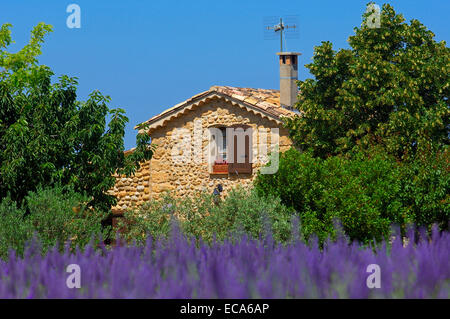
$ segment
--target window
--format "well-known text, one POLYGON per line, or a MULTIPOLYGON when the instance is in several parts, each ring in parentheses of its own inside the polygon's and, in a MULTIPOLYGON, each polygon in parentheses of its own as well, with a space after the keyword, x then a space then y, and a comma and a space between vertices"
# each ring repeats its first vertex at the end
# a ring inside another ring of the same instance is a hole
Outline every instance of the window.
POLYGON ((216 174, 252 174, 252 131, 250 127, 246 125, 233 125, 229 127, 220 127, 212 128, 211 135, 211 173, 216 174))
POLYGON ((215 127, 210 129, 211 135, 211 161, 210 172, 213 174, 228 174, 227 149, 227 144, 226 127, 215 127))

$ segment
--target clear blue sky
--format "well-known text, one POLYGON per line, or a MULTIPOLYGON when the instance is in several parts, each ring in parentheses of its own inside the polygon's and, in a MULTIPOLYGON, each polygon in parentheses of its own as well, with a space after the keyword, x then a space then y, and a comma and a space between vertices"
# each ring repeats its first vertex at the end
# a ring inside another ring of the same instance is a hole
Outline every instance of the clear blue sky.
MULTIPOLYGON (((310 62, 315 46, 326 40, 331 41, 336 49, 348 46, 347 39, 353 32, 353 27, 361 25, 361 17, 369 0, 354 0, 338 1, 326 0, 314 1, 298 0, 282 1, 256 0, 252 1, 210 0, 173 1, 133 0, 119 1, 111 0, 2 0, 0 6, 0 24, 8 22, 13 24, 14 51, 22 47, 28 40, 30 31, 39 21, 54 25, 54 32, 47 37, 40 62, 51 67, 57 76, 64 74, 79 77, 78 98, 84 100, 94 88, 112 97, 111 107, 120 107, 125 109, 130 121, 127 126, 125 144, 127 149, 135 145, 135 133, 133 126, 170 107, 214 85, 224 85, 261 88, 279 88, 277 59, 275 52, 279 51, 279 42, 275 40, 265 40, 263 36, 263 18, 269 16, 297 15, 299 24, 299 39, 288 40, 287 46, 289 50, 303 52, 300 60, 299 77, 303 79, 311 76, 303 65, 310 62), (66 25, 66 6, 76 2, 81 8, 81 29, 69 29, 66 25)), ((450 41, 450 0, 393 0, 388 2, 408 20, 417 18, 436 34, 436 40, 450 41)), ((375 1, 380 6, 385 2, 375 1)))

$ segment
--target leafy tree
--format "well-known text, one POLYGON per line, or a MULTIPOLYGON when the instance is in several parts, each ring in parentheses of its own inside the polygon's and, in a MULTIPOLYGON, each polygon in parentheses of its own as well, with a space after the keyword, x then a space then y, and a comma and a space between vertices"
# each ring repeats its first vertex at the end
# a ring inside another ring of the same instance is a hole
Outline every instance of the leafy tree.
POLYGON ((132 174, 139 166, 139 162, 151 158, 153 151, 149 144, 149 136, 141 133, 137 137, 137 147, 131 155, 125 157, 123 140, 125 124, 128 120, 123 109, 109 109, 108 104, 111 99, 97 91, 92 92, 87 101, 77 101, 76 89, 77 79, 62 75, 57 83, 52 84, 51 79, 53 73, 49 67, 38 64, 37 58, 41 53, 41 45, 45 36, 52 30, 51 26, 41 23, 32 30, 30 42, 15 54, 6 51, 12 40, 9 24, 2 25, 0 32, 0 200, 9 194, 12 199, 21 204, 28 193, 42 187, 57 185, 64 185, 89 196, 89 204, 105 210, 115 203, 116 198, 106 192, 115 184, 114 174, 132 174))
POLYGON ((306 65, 315 78, 299 82, 300 93, 296 107, 302 115, 286 121, 293 139, 299 147, 313 149, 314 155, 324 157, 378 144, 401 160, 407 154, 415 154, 417 150, 429 144, 438 149, 449 144, 449 136, 450 50, 444 41, 436 42, 433 33, 415 19, 408 24, 401 14, 397 14, 388 3, 381 8, 381 28, 370 28, 366 22, 372 12, 363 15, 364 22, 360 28, 355 28, 355 35, 348 38, 351 49, 341 49, 337 52, 333 50, 331 42, 324 42, 314 50, 313 63, 306 65))

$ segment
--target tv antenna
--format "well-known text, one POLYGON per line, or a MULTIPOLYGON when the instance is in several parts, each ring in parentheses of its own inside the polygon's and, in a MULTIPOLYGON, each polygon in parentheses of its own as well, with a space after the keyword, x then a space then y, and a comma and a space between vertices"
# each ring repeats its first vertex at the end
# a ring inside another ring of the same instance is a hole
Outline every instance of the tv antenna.
POLYGON ((283 39, 285 48, 286 46, 286 39, 294 39, 298 38, 298 16, 290 15, 283 18, 273 16, 264 18, 264 35, 265 39, 276 39, 279 35, 280 41, 280 52, 283 52, 283 39))

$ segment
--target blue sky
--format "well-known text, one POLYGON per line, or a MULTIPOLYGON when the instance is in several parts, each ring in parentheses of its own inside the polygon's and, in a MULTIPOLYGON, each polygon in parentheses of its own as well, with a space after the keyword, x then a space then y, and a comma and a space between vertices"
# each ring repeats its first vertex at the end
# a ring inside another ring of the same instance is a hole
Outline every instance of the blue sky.
MULTIPOLYGON (((348 47, 347 38, 353 34, 353 27, 361 25, 361 17, 369 0, 357 0, 335 1, 328 0, 312 1, 297 0, 289 1, 258 0, 254 1, 208 0, 175 1, 113 0, 2 0, 0 7, 0 23, 13 23, 13 38, 16 42, 11 48, 13 52, 27 43, 32 27, 40 21, 54 25, 54 32, 47 37, 40 62, 51 67, 57 76, 64 74, 79 77, 78 99, 85 100, 90 92, 96 89, 113 98, 110 107, 123 107, 130 120, 126 128, 125 145, 127 149, 135 146, 135 125, 180 102, 214 85, 224 85, 261 88, 280 88, 276 53, 279 49, 279 40, 265 40, 263 36, 263 19, 268 16, 298 15, 299 38, 288 40, 287 45, 288 50, 301 52, 299 72, 299 79, 311 77, 304 65, 310 62, 315 46, 326 40, 331 41, 336 49, 348 47), (81 29, 69 29, 66 25, 66 7, 73 2, 81 7, 81 29)), ((450 35, 449 18, 450 0, 395 0, 387 1, 408 20, 417 18, 436 34, 436 39, 449 41, 450 35)), ((375 1, 380 6, 385 2, 375 1)))

